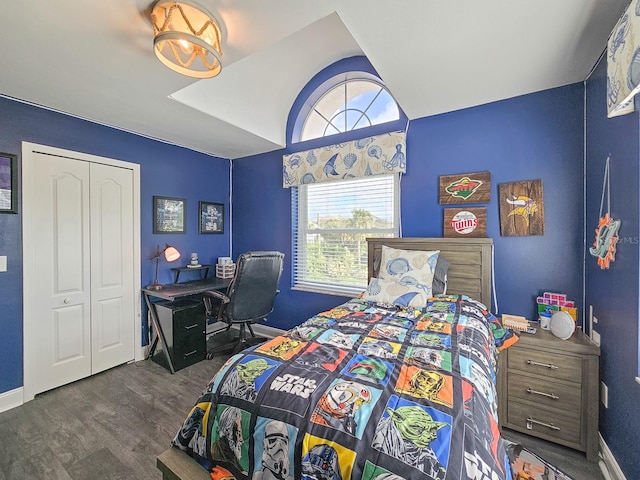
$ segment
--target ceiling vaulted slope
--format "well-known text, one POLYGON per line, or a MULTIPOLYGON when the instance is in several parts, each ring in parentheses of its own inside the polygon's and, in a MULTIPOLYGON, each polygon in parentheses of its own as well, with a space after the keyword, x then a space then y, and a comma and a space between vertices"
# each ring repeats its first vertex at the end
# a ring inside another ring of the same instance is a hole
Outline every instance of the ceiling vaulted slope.
POLYGON ((319 71, 339 59, 365 54, 410 119, 430 116, 583 81, 606 46, 608 36, 629 0, 462 0, 446 2, 439 0, 348 0, 196 0, 217 16, 222 28, 223 67, 220 76, 202 80, 181 76, 162 65, 152 52, 153 32, 147 13, 152 2, 144 0, 92 1, 64 0, 25 0, 2 3, 0 94, 102 124, 225 158, 238 158, 283 148, 288 111, 303 86, 319 71))

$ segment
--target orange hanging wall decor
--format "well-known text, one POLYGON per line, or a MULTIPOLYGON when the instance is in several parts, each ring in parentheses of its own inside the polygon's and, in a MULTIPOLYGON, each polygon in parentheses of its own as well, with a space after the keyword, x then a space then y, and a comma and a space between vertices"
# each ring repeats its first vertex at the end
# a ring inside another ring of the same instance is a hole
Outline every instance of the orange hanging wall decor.
POLYGON ((600 217, 598 223, 598 227, 596 230, 596 237, 593 246, 589 248, 590 254, 597 258, 597 263, 601 269, 608 269, 611 262, 615 261, 616 247, 618 240, 618 232, 621 225, 621 220, 614 220, 610 215, 610 186, 609 173, 610 157, 606 157, 605 170, 600 210, 600 217), (602 213, 604 202, 605 190, 607 194, 607 212, 603 217, 602 213))

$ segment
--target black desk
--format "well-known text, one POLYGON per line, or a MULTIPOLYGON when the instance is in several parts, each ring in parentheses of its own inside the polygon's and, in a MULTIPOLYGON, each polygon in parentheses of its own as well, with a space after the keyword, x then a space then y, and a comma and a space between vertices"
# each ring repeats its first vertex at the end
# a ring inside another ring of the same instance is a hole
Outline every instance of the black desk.
MULTIPOLYGON (((142 289, 143 296, 150 314, 153 326, 157 335, 146 358, 150 358, 154 353, 159 340, 161 341, 165 358, 172 374, 176 372, 167 347, 167 341, 164 333, 159 321, 155 303, 152 299, 152 297, 165 300, 172 302, 180 298, 200 294, 208 290, 226 291, 226 290, 232 279, 211 278, 202 280, 166 285, 161 290, 142 289)), ((205 331, 202 335, 206 335, 205 331)))

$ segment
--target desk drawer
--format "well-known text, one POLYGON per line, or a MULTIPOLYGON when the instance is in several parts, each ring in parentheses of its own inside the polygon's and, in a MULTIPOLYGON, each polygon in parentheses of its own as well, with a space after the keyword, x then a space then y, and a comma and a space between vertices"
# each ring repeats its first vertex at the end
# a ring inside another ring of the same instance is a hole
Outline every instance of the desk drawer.
POLYGON ((175 351, 175 358, 173 358, 174 367, 176 371, 187 366, 194 364, 205 359, 206 355, 206 343, 202 342, 202 345, 198 345, 193 348, 182 351, 178 350, 175 351))
POLYGON ((187 310, 184 310, 174 315, 174 351, 176 367, 182 365, 186 366, 195 363, 204 359, 206 355, 205 317, 203 308, 200 303, 187 310))
POLYGON ((582 357, 524 348, 516 348, 509 352, 508 361, 508 369, 515 370, 539 375, 553 379, 560 379, 575 382, 581 382, 582 374, 582 357))
POLYGON ((522 432, 529 433, 537 436, 560 440, 577 445, 581 445, 581 418, 578 416, 570 416, 565 412, 548 410, 534 406, 522 404, 517 402, 510 402, 508 406, 508 426, 522 432))

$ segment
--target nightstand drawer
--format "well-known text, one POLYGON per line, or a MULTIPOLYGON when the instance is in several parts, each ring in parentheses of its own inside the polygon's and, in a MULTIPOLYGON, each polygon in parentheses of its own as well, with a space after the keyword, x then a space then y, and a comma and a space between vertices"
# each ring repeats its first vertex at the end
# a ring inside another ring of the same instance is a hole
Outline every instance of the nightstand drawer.
POLYGON ((566 380, 580 383, 582 376, 582 357, 561 354, 553 352, 524 348, 517 348, 509 352, 508 361, 508 369, 515 370, 540 375, 549 378, 566 380))
POLYGON ((568 384, 545 381, 536 377, 531 377, 524 375, 511 373, 509 379, 508 400, 510 406, 513 401, 518 402, 531 403, 556 409, 565 410, 569 414, 577 417, 580 415, 582 391, 579 387, 573 386, 568 384))
POLYGON ((515 402, 510 402, 507 421, 509 426, 520 431, 529 432, 538 436, 547 436, 556 439, 580 445, 581 441, 581 421, 580 417, 567 415, 566 412, 557 412, 515 402))

